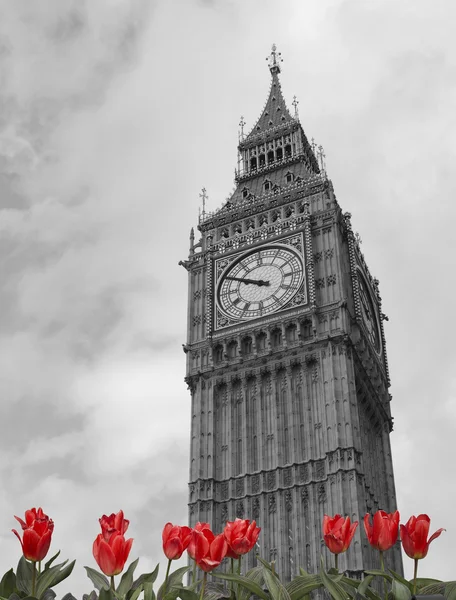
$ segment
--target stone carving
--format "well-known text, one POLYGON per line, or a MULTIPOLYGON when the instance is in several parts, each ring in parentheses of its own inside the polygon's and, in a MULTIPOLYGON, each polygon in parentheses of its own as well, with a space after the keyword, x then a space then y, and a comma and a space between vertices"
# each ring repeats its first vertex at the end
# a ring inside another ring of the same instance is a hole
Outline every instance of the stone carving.
POLYGON ((309 495, 307 487, 301 489, 301 500, 305 509, 309 508, 308 507, 309 501, 309 495))
POLYGON ((317 479, 321 479, 324 478, 325 474, 325 465, 324 461, 317 461, 316 465, 315 466, 315 475, 317 479))
POLYGON ((318 489, 318 500, 320 504, 326 502, 327 497, 326 496, 326 489, 324 484, 320 484, 319 488, 318 489))
POLYGON ((284 472, 284 484, 285 486, 289 486, 292 485, 292 473, 290 468, 286 468, 284 472))
POLYGON ((308 465, 300 465, 299 470, 299 481, 302 482, 307 481, 309 477, 308 472, 308 465))
POLYGON ((330 249, 325 250, 325 258, 328 259, 333 257, 334 252, 334 248, 330 248, 330 249))
POLYGON ((227 482, 223 482, 221 485, 221 495, 222 499, 228 499, 228 493, 229 491, 227 482))
POLYGON ((237 503, 236 508, 236 518, 238 518, 243 519, 244 515, 244 503, 241 501, 237 503))
POLYGON ((244 480, 242 479, 240 479, 236 481, 236 496, 240 496, 244 494, 244 480))
POLYGON ((254 475, 252 479, 252 492, 254 493, 258 493, 260 490, 260 480, 259 475, 254 475))
POLYGON ((252 509, 252 515, 254 519, 258 519, 260 515, 260 502, 259 498, 255 498, 253 502, 252 509))
POLYGON ((221 518, 222 522, 224 522, 228 520, 228 509, 227 504, 223 504, 221 510, 221 518))
POLYGON ((190 506, 190 515, 193 515, 195 512, 195 506, 196 505, 192 504, 190 506))
POLYGON ((290 512, 292 509, 293 502, 292 501, 292 495, 290 490, 287 490, 285 494, 285 506, 287 511, 290 512))
POLYGON ((324 287, 325 287, 325 279, 323 278, 319 278, 315 280, 315 283, 316 289, 320 289, 324 287))
POLYGON ((267 488, 270 490, 274 488, 276 483, 276 479, 275 472, 269 472, 267 475, 267 488))
POLYGON ((275 513, 276 511, 276 499, 274 494, 270 494, 268 498, 268 505, 269 513, 275 513))
POLYGON ((335 285, 336 283, 336 274, 332 274, 327 276, 326 281, 327 285, 335 285))

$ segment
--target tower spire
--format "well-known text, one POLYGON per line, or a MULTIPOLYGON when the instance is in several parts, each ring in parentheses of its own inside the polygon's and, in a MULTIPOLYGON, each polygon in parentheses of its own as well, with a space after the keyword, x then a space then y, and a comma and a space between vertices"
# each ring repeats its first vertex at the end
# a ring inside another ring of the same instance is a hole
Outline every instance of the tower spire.
POLYGON ((280 66, 280 62, 283 62, 283 59, 281 57, 281 53, 277 52, 277 48, 275 44, 273 44, 272 47, 270 56, 265 59, 269 61, 268 62, 270 71, 272 75, 277 74, 281 72, 280 66))

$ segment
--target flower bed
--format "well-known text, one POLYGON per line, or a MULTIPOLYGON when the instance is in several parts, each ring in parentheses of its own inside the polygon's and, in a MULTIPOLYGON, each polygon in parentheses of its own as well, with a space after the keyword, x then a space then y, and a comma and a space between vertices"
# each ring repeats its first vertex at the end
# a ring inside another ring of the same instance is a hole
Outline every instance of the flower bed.
MULTIPOLYGON (((429 537, 430 519, 424 514, 413 516, 404 524, 400 524, 399 511, 389 514, 379 509, 373 516, 365 514, 363 525, 369 544, 379 552, 380 570, 367 570, 362 581, 349 578, 338 571, 338 556, 349 548, 358 524, 340 515, 324 517, 322 529, 324 542, 334 557, 334 567, 325 566, 322 557, 319 574, 311 574, 303 570, 289 583, 282 583, 273 563, 268 563, 257 556, 259 565, 242 575, 242 556, 254 550, 260 533, 255 521, 240 519, 226 523, 224 531, 216 535, 208 523, 197 523, 194 528, 166 523, 162 534, 163 550, 168 562, 164 581, 156 593, 153 587, 158 575, 159 565, 150 573, 143 574, 135 579, 134 574, 139 558, 125 568, 134 540, 125 538, 129 523, 122 511, 99 519, 101 530, 93 544, 93 556, 101 572, 89 567, 84 567, 95 589, 83 600, 136 600, 142 595, 145 600, 210 600, 248 600, 254 596, 263 600, 306 600, 312 591, 324 588, 334 600, 360 599, 383 600, 381 596, 372 584, 375 578, 383 579, 384 599, 409 600, 415 594, 442 594, 448 600, 456 600, 456 582, 443 582, 432 579, 419 579, 417 574, 419 561, 427 556, 430 544, 445 530, 439 529, 429 537), (404 551, 414 562, 414 577, 410 582, 384 566, 384 554, 395 545, 399 534, 404 551), (180 568, 171 573, 172 562, 181 558, 186 551, 193 566, 180 568), (231 562, 226 573, 216 570, 226 558, 231 562), (189 585, 184 585, 183 578, 190 570, 189 585), (213 576, 213 582, 206 581, 209 571, 213 576)), ((5 574, 0 583, 0 600, 53 600, 56 595, 52 588, 71 575, 76 561, 53 565, 60 552, 41 565, 50 548, 54 524, 41 508, 34 508, 25 512, 25 520, 15 517, 22 527, 22 539, 17 530, 12 530, 21 543, 22 553, 16 572, 12 569, 5 574)), ((76 600, 70 593, 62 600, 76 600)))

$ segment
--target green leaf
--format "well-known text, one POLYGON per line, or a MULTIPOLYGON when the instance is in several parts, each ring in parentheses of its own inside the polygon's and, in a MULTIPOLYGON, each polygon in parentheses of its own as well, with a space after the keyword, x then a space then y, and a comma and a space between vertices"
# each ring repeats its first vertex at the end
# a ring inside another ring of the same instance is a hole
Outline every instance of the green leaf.
POLYGON ((16 574, 16 585, 18 590, 28 595, 31 593, 32 573, 33 568, 31 563, 30 563, 22 556, 18 563, 16 574))
POLYGON ((456 587, 456 581, 452 581, 450 582, 441 582, 433 583, 424 587, 419 590, 421 595, 425 595, 442 594, 446 597, 445 593, 451 593, 452 586, 455 585, 456 587))
POLYGON ((94 589, 89 595, 85 594, 83 594, 83 600, 98 600, 98 596, 94 589))
POLYGON ((264 568, 263 576, 264 576, 265 583, 270 593, 273 600, 291 600, 288 592, 284 585, 282 584, 276 575, 266 568, 264 568))
POLYGON ((88 576, 91 580, 97 590, 101 591, 103 589, 109 589, 110 585, 108 580, 105 575, 89 567, 85 566, 86 571, 88 576))
POLYGON ((36 596, 41 600, 43 600, 42 596, 47 589, 56 585, 62 581, 70 575, 75 565, 75 561, 73 561, 65 567, 65 566, 68 561, 65 561, 46 570, 45 570, 37 577, 36 596))
POLYGON ((121 580, 118 586, 116 591, 118 596, 124 597, 127 593, 132 588, 133 582, 133 574, 136 567, 139 561, 139 557, 136 560, 132 562, 122 576, 121 580))
MULTIPOLYGON (((416 582, 417 588, 417 590, 430 585, 444 583, 440 580, 429 578, 417 578, 416 582)), ((409 582, 412 587, 413 585, 413 579, 409 582)))
MULTIPOLYGON (((214 600, 225 599, 230 598, 231 594, 230 591, 226 590, 223 584, 214 582, 207 582, 204 593, 204 600, 214 600)), ((193 594, 197 597, 193 599, 194 600, 198 600, 199 595, 195 591, 191 590, 193 594)), ((191 598, 185 599, 181 595, 182 600, 192 600, 191 598)))
POLYGON ((368 588, 371 582, 374 578, 374 575, 370 575, 366 577, 365 577, 358 587, 358 593, 364 596, 365 596, 368 588))
POLYGON ((334 600, 345 600, 350 597, 349 595, 338 582, 343 576, 338 577, 336 576, 329 576, 326 572, 324 566, 323 557, 321 557, 321 564, 320 573, 323 584, 334 600))
POLYGON ((213 571, 212 575, 218 578, 237 583, 247 589, 251 592, 264 600, 270 600, 269 595, 265 593, 261 587, 258 584, 244 576, 240 575, 224 573, 214 572, 213 571))
POLYGON ((147 581, 143 583, 144 595, 144 600, 155 600, 155 594, 153 590, 153 583, 151 582, 147 581))
POLYGON ((136 590, 138 586, 140 586, 143 582, 147 582, 154 583, 158 575, 159 569, 159 564, 157 564, 157 565, 153 572, 145 574, 140 575, 138 579, 134 581, 132 586, 132 590, 136 590))
POLYGON ((141 586, 140 586, 135 589, 131 589, 127 597, 128 597, 129 600, 136 600, 143 591, 143 587, 141 586))
POLYGON ((410 589, 405 585, 401 582, 396 579, 393 579, 392 586, 392 592, 394 600, 410 600, 412 595, 410 589))
POLYGON ((55 596, 56 598, 56 593, 51 589, 49 587, 43 594, 40 599, 41 600, 54 600, 55 596))
POLYGON ((52 563, 60 554, 60 549, 55 555, 48 560, 45 564, 43 571, 49 569, 52 563))
POLYGON ((310 575, 303 570, 305 575, 296 576, 291 582, 286 585, 286 588, 289 594, 291 600, 303 600, 312 591, 323 587, 323 584, 320 575, 310 575))
POLYGON ((115 597, 111 588, 105 589, 106 588, 101 588, 99 596, 99 600, 115 600, 115 597))
POLYGON ((448 582, 445 586, 444 595, 446 600, 456 600, 456 582, 448 582))
POLYGON ((15 591, 16 587, 16 576, 12 568, 4 574, 0 582, 0 596, 8 598, 15 591))
POLYGON ((369 575, 379 576, 384 578, 391 582, 393 581, 393 577, 387 573, 386 572, 379 570, 374 569, 370 570, 366 570, 364 574, 369 575))
POLYGON ((272 567, 271 563, 270 563, 263 559, 259 556, 257 554, 257 557, 256 557, 259 562, 270 571, 272 572, 272 567))
POLYGON ((66 593, 62 598, 62 600, 78 600, 70 593, 66 593))
POLYGON ((402 577, 401 575, 390 569, 389 570, 392 575, 393 575, 394 579, 398 581, 408 588, 409 592, 413 592, 413 584, 402 577))
MULTIPOLYGON (((257 584, 261 587, 264 583, 263 568, 260 564, 248 571, 245 575, 246 578, 249 579, 257 584)), ((238 590, 237 596, 237 600, 249 600, 252 594, 250 591, 243 587, 238 590)))
MULTIPOLYGON (((157 600, 164 600, 168 597, 169 593, 174 586, 182 587, 182 580, 184 575, 189 571, 190 567, 183 567, 178 569, 169 575, 168 579, 166 596, 164 597, 164 589, 165 582, 161 585, 158 591, 157 596, 157 600)), ((177 595, 173 592, 170 598, 177 598, 177 595)))
MULTIPOLYGON (((181 600, 198 600, 199 596, 195 591, 191 590, 187 589, 189 588, 182 587, 176 588, 175 586, 175 589, 178 594, 178 598, 181 598, 181 600)), ((206 596, 206 589, 205 591, 205 598, 206 596)))

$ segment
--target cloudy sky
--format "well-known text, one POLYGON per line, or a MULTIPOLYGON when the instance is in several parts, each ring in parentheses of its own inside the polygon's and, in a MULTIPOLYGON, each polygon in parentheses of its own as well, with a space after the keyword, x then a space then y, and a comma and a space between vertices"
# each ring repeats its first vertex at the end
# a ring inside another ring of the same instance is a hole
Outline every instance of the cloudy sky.
MULTIPOLYGON (((420 574, 454 580, 454 433, 456 428, 454 314, 456 112, 455 3, 450 0, 159 0, 51 0, 44 2, 0 0, 0 571, 15 565, 21 552, 11 531, 15 515, 40 504, 55 521, 53 548, 78 561, 74 576, 57 591, 89 592, 82 565, 96 566, 90 552, 100 515, 124 508, 134 541, 131 557, 141 556, 141 571, 162 560, 160 534, 165 521, 186 523, 190 398, 183 381, 185 364, 181 347, 186 335, 186 272, 176 264, 187 256, 190 227, 196 224, 201 187, 208 189, 208 210, 219 208, 232 189, 240 115, 252 127, 266 101, 270 78, 265 59, 274 41, 283 55, 282 88, 289 105, 297 95, 301 121, 307 134, 325 147, 328 172, 343 210, 350 211, 372 273, 380 280, 391 374, 395 428, 392 439, 399 506, 404 521, 412 514, 429 513, 433 528, 447 527, 420 567, 420 574)), ((411 577, 411 560, 405 559, 407 574, 411 577)))

